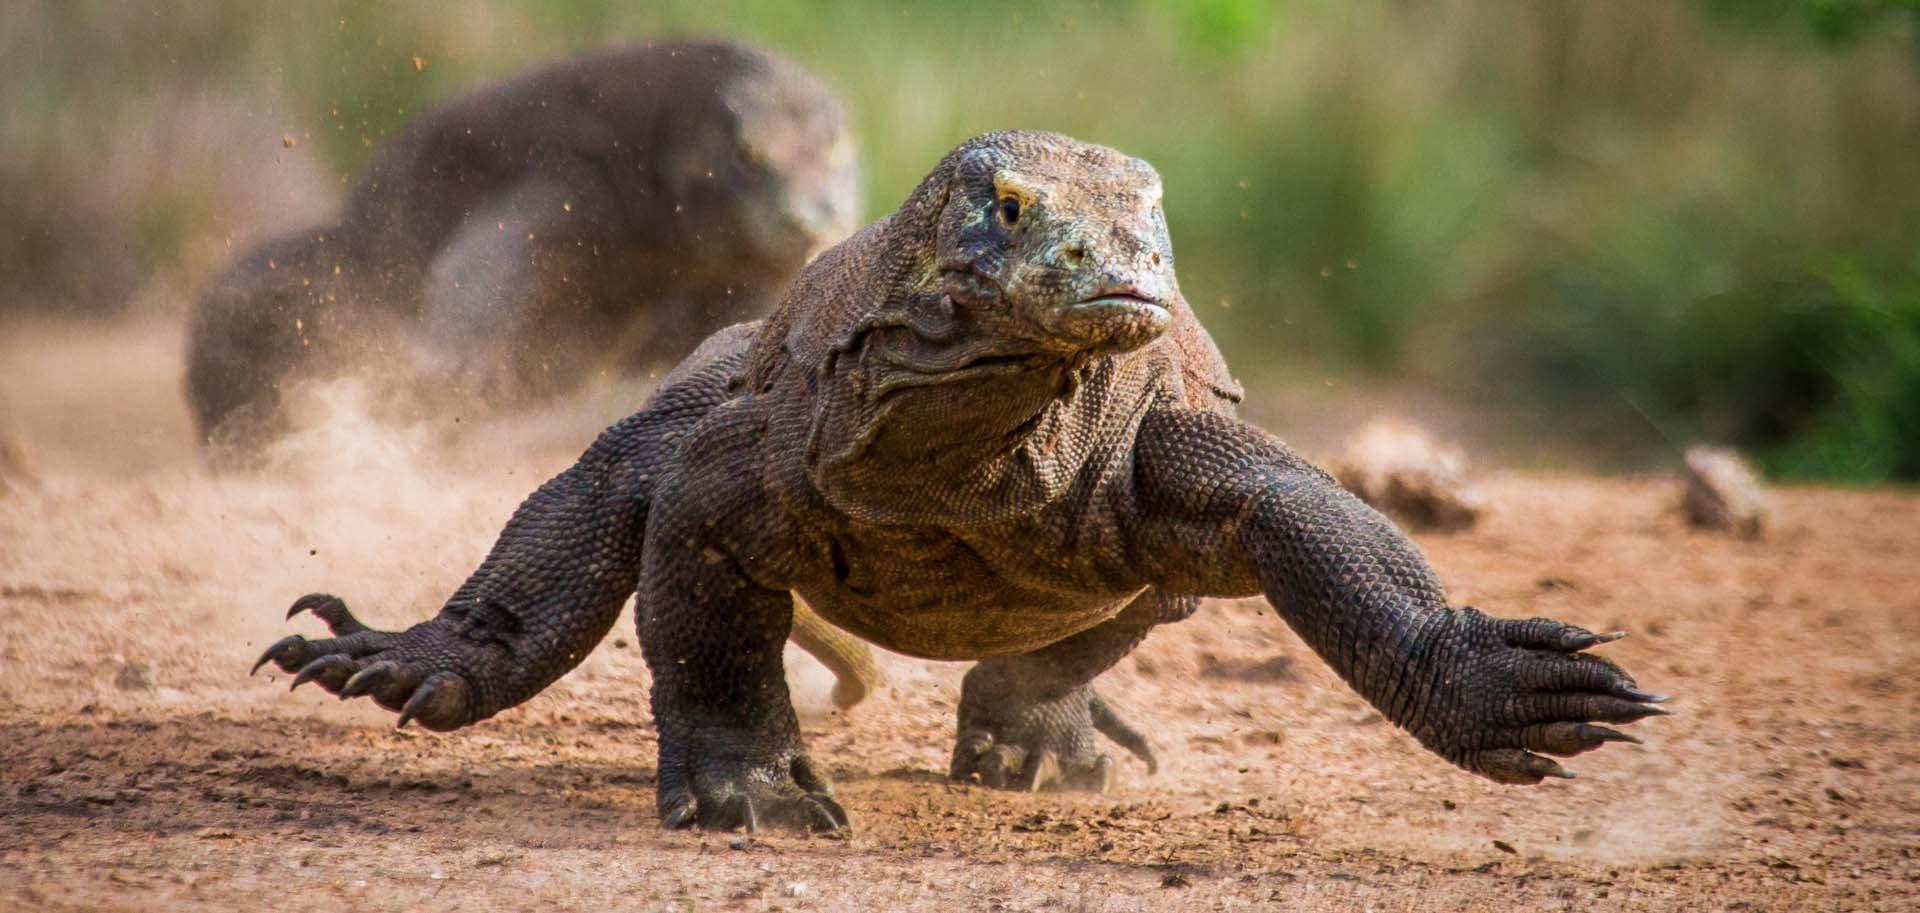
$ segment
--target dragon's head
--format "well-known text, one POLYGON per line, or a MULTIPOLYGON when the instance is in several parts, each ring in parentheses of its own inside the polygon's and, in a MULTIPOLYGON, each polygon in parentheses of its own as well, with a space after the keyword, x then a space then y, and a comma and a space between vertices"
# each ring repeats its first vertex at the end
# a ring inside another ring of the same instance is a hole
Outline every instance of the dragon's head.
POLYGON ((1050 132, 1004 132, 977 137, 952 150, 917 194, 925 203, 924 216, 933 219, 933 268, 942 295, 974 325, 1012 348, 1029 348, 1034 356, 1102 354, 1131 350, 1154 340, 1169 326, 1178 292, 1159 176, 1147 162, 1050 132))

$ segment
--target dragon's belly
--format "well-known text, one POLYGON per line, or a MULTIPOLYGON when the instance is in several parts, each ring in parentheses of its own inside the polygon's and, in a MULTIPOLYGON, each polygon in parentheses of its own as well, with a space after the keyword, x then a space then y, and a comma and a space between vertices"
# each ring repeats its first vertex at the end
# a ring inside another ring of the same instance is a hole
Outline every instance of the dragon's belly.
POLYGON ((922 658, 944 660, 973 660, 1032 651, 1076 634, 1115 616, 1133 597, 1070 603, 1051 593, 1044 599, 1020 599, 1010 593, 991 601, 960 592, 931 598, 905 593, 897 599, 855 594, 839 587, 823 591, 804 590, 799 593, 816 613, 838 626, 887 649, 922 658))
POLYGON ((1055 585, 1042 587, 1019 581, 1025 568, 1007 566, 956 540, 893 539, 883 542, 840 540, 834 550, 831 573, 815 584, 798 587, 798 592, 821 617, 887 649, 928 659, 963 660, 1029 652, 1078 633, 1117 615, 1139 591, 1114 592, 1110 587, 1061 585, 1067 581, 1046 580, 1055 585))

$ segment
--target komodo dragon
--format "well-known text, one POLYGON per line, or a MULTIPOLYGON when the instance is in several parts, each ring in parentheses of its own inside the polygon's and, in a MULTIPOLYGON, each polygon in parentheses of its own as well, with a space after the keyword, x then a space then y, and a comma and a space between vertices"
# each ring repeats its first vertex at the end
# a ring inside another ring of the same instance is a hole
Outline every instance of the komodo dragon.
POLYGON ((313 594, 296 603, 338 616, 333 639, 283 638, 261 657, 345 697, 365 694, 434 730, 461 728, 528 699, 587 655, 636 586, 660 743, 656 809, 664 826, 849 828, 849 819, 801 739, 781 667, 795 593, 837 625, 894 650, 927 658, 980 660, 964 677, 950 775, 995 786, 1108 785, 1115 763, 1095 743, 1101 732, 1155 767, 1152 748, 1090 684, 1158 625, 1188 617, 1202 598, 1264 594, 1301 638, 1384 715, 1448 761, 1498 782, 1524 784, 1573 774, 1542 754, 1571 755, 1632 736, 1606 726, 1664 712, 1619 666, 1581 651, 1616 638, 1547 619, 1505 619, 1447 605, 1438 579, 1404 534, 1272 436, 1232 417, 1239 390, 1178 290, 1156 171, 1140 160, 1054 134, 1017 132, 979 136, 951 152, 898 210, 811 262, 770 318, 713 335, 650 399, 520 507, 486 560, 436 617, 397 634, 360 629, 336 597, 313 594))
POLYGON ((710 332, 770 309, 806 259, 857 229, 860 201, 857 158, 843 107, 828 88, 798 66, 758 48, 714 41, 663 43, 564 60, 445 101, 415 118, 382 148, 347 200, 337 223, 313 227, 262 243, 240 256, 201 290, 190 317, 187 392, 201 440, 245 453, 285 429, 282 393, 293 384, 376 361, 386 383, 408 373, 423 375, 436 393, 453 386, 496 403, 535 399, 570 390, 592 376, 681 358, 710 332))

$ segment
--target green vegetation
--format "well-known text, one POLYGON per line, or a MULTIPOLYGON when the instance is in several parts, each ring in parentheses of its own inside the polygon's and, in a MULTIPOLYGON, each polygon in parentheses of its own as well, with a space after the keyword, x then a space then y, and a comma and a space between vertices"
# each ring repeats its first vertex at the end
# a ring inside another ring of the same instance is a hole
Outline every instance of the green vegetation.
MULTIPOLYGON (((203 0, 172 5, 164 15, 113 3, 42 1, 11 6, 0 28, 0 185, 88 189, 89 154, 166 100, 211 92, 276 113, 255 131, 263 143, 295 138, 341 179, 359 171, 378 142, 434 98, 554 55, 663 34, 727 34, 770 45, 828 76, 851 99, 865 144, 870 212, 889 210, 941 151, 973 132, 1010 127, 1054 128, 1145 156, 1163 171, 1186 292, 1250 383, 1287 384, 1345 374, 1505 400, 1603 429, 1605 449, 1632 464, 1670 460, 1675 446, 1703 438, 1742 445, 1780 476, 1865 481, 1920 478, 1920 9, 1907 0, 1770 0, 1660 4, 1246 0, 937 4, 747 0, 513 0, 475 9, 351 0, 285 5, 203 0)), ((119 220, 135 276, 198 277, 225 252, 208 189, 227 179, 217 161, 161 169, 105 204, 91 199, 65 208, 119 220)), ((28 206, 16 252, 0 243, 0 290, 17 288, 49 247, 28 206)), ((1540 433, 1575 435, 1573 422, 1540 433)))

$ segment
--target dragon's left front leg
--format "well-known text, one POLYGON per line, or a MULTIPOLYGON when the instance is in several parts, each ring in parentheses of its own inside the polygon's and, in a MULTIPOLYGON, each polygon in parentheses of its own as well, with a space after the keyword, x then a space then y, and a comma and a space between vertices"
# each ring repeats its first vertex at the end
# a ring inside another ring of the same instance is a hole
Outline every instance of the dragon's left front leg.
POLYGON ((1152 561, 1152 578, 1179 591, 1228 596, 1264 593, 1289 625, 1361 695, 1425 746, 1455 764, 1502 783, 1528 784, 1573 774, 1540 753, 1570 756, 1615 741, 1639 741, 1601 723, 1627 723, 1665 711, 1619 666, 1584 650, 1616 638, 1545 618, 1507 619, 1449 606, 1437 579, 1413 543, 1393 524, 1265 433, 1224 416, 1161 409, 1148 415, 1136 442, 1134 551, 1152 561))

